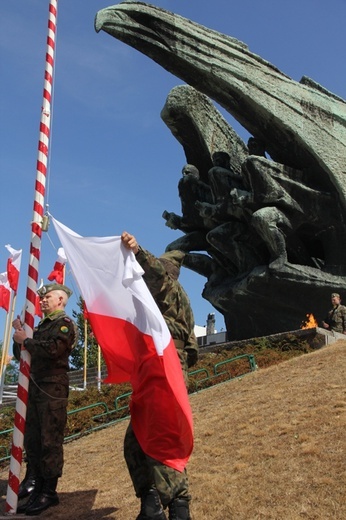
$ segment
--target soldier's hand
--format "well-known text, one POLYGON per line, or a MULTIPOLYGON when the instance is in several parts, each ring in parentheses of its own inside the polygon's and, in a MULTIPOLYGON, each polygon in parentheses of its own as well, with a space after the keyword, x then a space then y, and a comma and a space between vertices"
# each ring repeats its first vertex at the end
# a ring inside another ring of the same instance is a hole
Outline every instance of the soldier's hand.
POLYGON ((22 325, 19 314, 16 319, 14 319, 13 323, 12 321, 12 325, 15 330, 20 330, 22 329, 22 325))
POLYGON ((138 254, 139 248, 136 238, 132 235, 125 231, 121 234, 121 239, 123 244, 127 249, 131 249, 132 250, 134 254, 138 254))
POLYGON ((13 335, 13 339, 16 343, 20 344, 24 344, 23 343, 27 337, 27 335, 24 329, 17 329, 13 335))

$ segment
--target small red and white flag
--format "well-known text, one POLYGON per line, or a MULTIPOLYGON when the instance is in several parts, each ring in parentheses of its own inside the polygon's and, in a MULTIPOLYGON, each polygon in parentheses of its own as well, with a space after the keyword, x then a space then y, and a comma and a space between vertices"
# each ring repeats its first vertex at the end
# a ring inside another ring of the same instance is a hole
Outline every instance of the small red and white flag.
POLYGON ((82 237, 52 218, 55 229, 65 251, 72 273, 87 307, 90 323, 107 365, 108 375, 106 382, 117 383, 130 381, 133 389, 130 406, 133 430, 144 452, 151 457, 179 471, 183 471, 191 454, 193 447, 193 425, 191 409, 180 363, 174 343, 164 319, 142 277, 143 271, 132 252, 123 246, 120 237, 82 237))
POLYGON ((7 272, 3 272, 5 273, 0 273, 0 307, 4 309, 7 312, 9 312, 10 299, 11 289, 8 280, 7 272))
POLYGON ((5 245, 6 249, 8 250, 11 255, 7 262, 7 271, 8 279, 11 289, 15 292, 17 292, 19 279, 20 269, 21 262, 22 250, 17 250, 13 249, 10 245, 5 245))
POLYGON ((58 257, 51 272, 48 276, 48 280, 53 281, 55 280, 58 284, 64 284, 65 276, 65 266, 67 259, 63 248, 59 248, 58 251, 58 257))
POLYGON ((40 301, 40 297, 37 295, 36 294, 35 301, 35 316, 39 316, 37 317, 41 318, 43 317, 43 313, 41 309, 40 301))

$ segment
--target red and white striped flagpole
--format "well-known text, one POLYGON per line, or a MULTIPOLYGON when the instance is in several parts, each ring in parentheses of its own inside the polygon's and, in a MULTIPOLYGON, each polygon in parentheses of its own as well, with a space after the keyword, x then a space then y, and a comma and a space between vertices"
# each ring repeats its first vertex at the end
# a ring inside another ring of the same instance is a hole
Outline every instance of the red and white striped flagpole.
MULTIPOLYGON (((42 226, 42 221, 44 213, 44 203, 47 169, 51 118, 51 104, 52 96, 57 10, 57 0, 50 0, 49 7, 48 30, 47 38, 45 72, 43 95, 43 104, 41 113, 34 201, 27 285, 24 324, 27 336, 32 337, 34 325, 36 294, 41 246, 42 226)), ((17 507, 20 471, 22 458, 28 396, 30 364, 30 354, 22 347, 14 426, 9 476, 5 509, 7 514, 15 514, 17 507)))

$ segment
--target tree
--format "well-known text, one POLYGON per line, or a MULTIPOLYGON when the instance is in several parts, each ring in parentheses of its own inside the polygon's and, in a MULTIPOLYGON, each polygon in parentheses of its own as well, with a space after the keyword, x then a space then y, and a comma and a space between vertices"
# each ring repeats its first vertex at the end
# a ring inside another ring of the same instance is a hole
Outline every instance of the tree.
MULTIPOLYGON (((4 383, 7 384, 16 384, 18 380, 19 368, 19 362, 13 357, 9 355, 8 355, 6 360, 5 361, 5 367, 6 365, 5 374, 5 378, 4 383)), ((4 343, 0 342, 0 359, 2 358, 2 354, 3 344, 4 343)))
MULTIPOLYGON (((87 353, 86 362, 87 368, 96 367, 98 362, 98 345, 95 337, 92 331, 89 321, 85 319, 85 308, 83 299, 79 297, 77 304, 80 310, 80 312, 73 310, 72 315, 77 325, 79 333, 78 341, 70 356, 71 364, 75 369, 80 369, 84 367, 85 347, 85 334, 87 337, 87 353)), ((101 366, 106 366, 103 358, 101 355, 101 366)))

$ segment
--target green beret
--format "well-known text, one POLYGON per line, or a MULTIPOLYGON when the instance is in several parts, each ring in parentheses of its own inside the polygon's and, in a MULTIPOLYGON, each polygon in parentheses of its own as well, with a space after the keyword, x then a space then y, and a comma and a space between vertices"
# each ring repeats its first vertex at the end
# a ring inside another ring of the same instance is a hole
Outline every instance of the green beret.
POLYGON ((340 298, 340 295, 337 293, 333 293, 331 294, 331 298, 337 297, 335 298, 340 298))
POLYGON ((53 283, 52 284, 48 284, 44 285, 37 290, 38 296, 42 297, 48 293, 57 290, 64 291, 67 295, 69 298, 73 293, 71 289, 70 289, 66 286, 61 284, 53 283))

